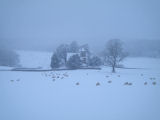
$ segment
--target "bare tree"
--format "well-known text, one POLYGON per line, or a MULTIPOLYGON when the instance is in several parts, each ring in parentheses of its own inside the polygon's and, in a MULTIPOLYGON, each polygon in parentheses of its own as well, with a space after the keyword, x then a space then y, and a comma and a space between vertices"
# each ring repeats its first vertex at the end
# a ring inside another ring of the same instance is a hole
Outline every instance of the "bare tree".
POLYGON ((115 72, 115 67, 119 65, 118 64, 122 61, 123 61, 123 60, 127 55, 123 50, 123 44, 121 40, 117 39, 111 39, 113 40, 109 40, 106 45, 106 48, 104 54, 105 52, 104 56, 105 54, 105 59, 108 65, 110 65, 112 68, 112 72, 115 72))

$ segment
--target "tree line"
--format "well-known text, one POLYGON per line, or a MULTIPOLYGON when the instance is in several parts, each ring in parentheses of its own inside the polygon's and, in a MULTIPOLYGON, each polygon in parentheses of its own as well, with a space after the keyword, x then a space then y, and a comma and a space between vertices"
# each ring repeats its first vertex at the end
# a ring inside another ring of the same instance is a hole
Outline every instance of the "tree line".
MULTIPOLYGON (((124 50, 123 47, 123 43, 121 40, 117 39, 113 39, 111 40, 110 40, 106 43, 105 48, 102 53, 102 56, 98 56, 92 55, 87 44, 80 47, 82 47, 84 47, 87 52, 88 56, 88 59, 87 66, 95 67, 106 64, 107 65, 112 67, 112 72, 115 72, 115 68, 119 66, 120 64, 128 55, 124 50)), ((82 64, 82 62, 79 55, 76 54, 70 57, 68 61, 67 60, 67 53, 71 52, 75 53, 79 51, 80 46, 79 46, 77 42, 73 41, 70 45, 66 44, 63 44, 59 46, 53 54, 51 60, 51 67, 54 69, 59 68, 63 66, 68 67, 66 68, 76 69, 80 68, 82 64)))
POLYGON ((0 66, 6 66, 13 67, 18 65, 19 63, 19 57, 17 53, 13 50, 2 48, 0 48, 0 66))
MULTIPOLYGON (((82 60, 78 54, 74 54, 69 57, 67 61, 67 54, 70 53, 78 53, 80 48, 83 48, 87 54, 87 59, 86 66, 89 67, 97 67, 102 65, 106 65, 112 67, 112 72, 115 72, 115 68, 119 66, 122 61, 126 58, 128 54, 124 51, 123 44, 123 43, 121 40, 117 39, 112 39, 107 42, 105 46, 105 49, 103 50, 101 55, 97 55, 93 54, 92 53, 89 48, 89 46, 88 44, 80 45, 75 41, 74 41, 69 44, 63 44, 59 45, 53 53, 52 58, 51 56, 51 61, 50 65, 52 69, 58 69, 56 68, 66 67, 72 69, 77 69, 83 67, 82 64, 82 60)), ((4 49, 0 48, 0 66, 17 66, 19 62, 19 57, 16 52, 12 50, 4 49)))

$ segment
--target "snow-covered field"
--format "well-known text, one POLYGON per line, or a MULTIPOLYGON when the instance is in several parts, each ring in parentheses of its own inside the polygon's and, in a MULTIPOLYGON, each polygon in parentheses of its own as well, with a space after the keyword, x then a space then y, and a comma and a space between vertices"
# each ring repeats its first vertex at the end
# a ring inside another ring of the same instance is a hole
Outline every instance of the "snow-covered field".
MULTIPOLYGON (((45 72, 26 72, 4 71, 0 71, 0 120, 160 120, 160 59, 142 58, 128 58, 124 63, 125 67, 138 68, 144 68, 142 69, 117 69, 117 73, 113 74, 110 72, 112 68, 103 67, 103 70, 73 70, 67 71, 45 72), (127 82, 132 85, 123 85, 127 82)), ((44 65, 44 69, 45 68, 49 67, 49 63, 46 62, 50 60, 49 56, 48 58, 44 57, 44 64, 42 65, 43 62, 38 62, 38 58, 35 67, 44 65), (41 63, 40 65, 37 63, 41 63)), ((26 60, 24 66, 30 66, 34 65, 34 61, 30 61, 30 62, 26 60)), ((24 63, 21 61, 22 65, 24 63)))

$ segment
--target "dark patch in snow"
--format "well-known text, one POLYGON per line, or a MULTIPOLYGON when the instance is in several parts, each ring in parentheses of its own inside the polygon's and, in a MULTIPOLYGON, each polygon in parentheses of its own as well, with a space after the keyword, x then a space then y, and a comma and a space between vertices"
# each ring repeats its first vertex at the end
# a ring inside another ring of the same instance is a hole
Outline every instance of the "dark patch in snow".
POLYGON ((156 78, 152 77, 151 76, 150 80, 156 80, 156 78))

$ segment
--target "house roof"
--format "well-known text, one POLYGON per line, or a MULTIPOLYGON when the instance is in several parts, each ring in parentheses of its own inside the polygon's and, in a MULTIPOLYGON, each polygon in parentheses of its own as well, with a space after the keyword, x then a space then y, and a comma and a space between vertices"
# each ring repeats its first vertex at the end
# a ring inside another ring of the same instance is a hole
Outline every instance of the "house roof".
POLYGON ((80 48, 79 51, 86 51, 85 48, 80 48))
POLYGON ((67 53, 67 62, 70 58, 71 57, 74 55, 79 55, 79 53, 67 53))

